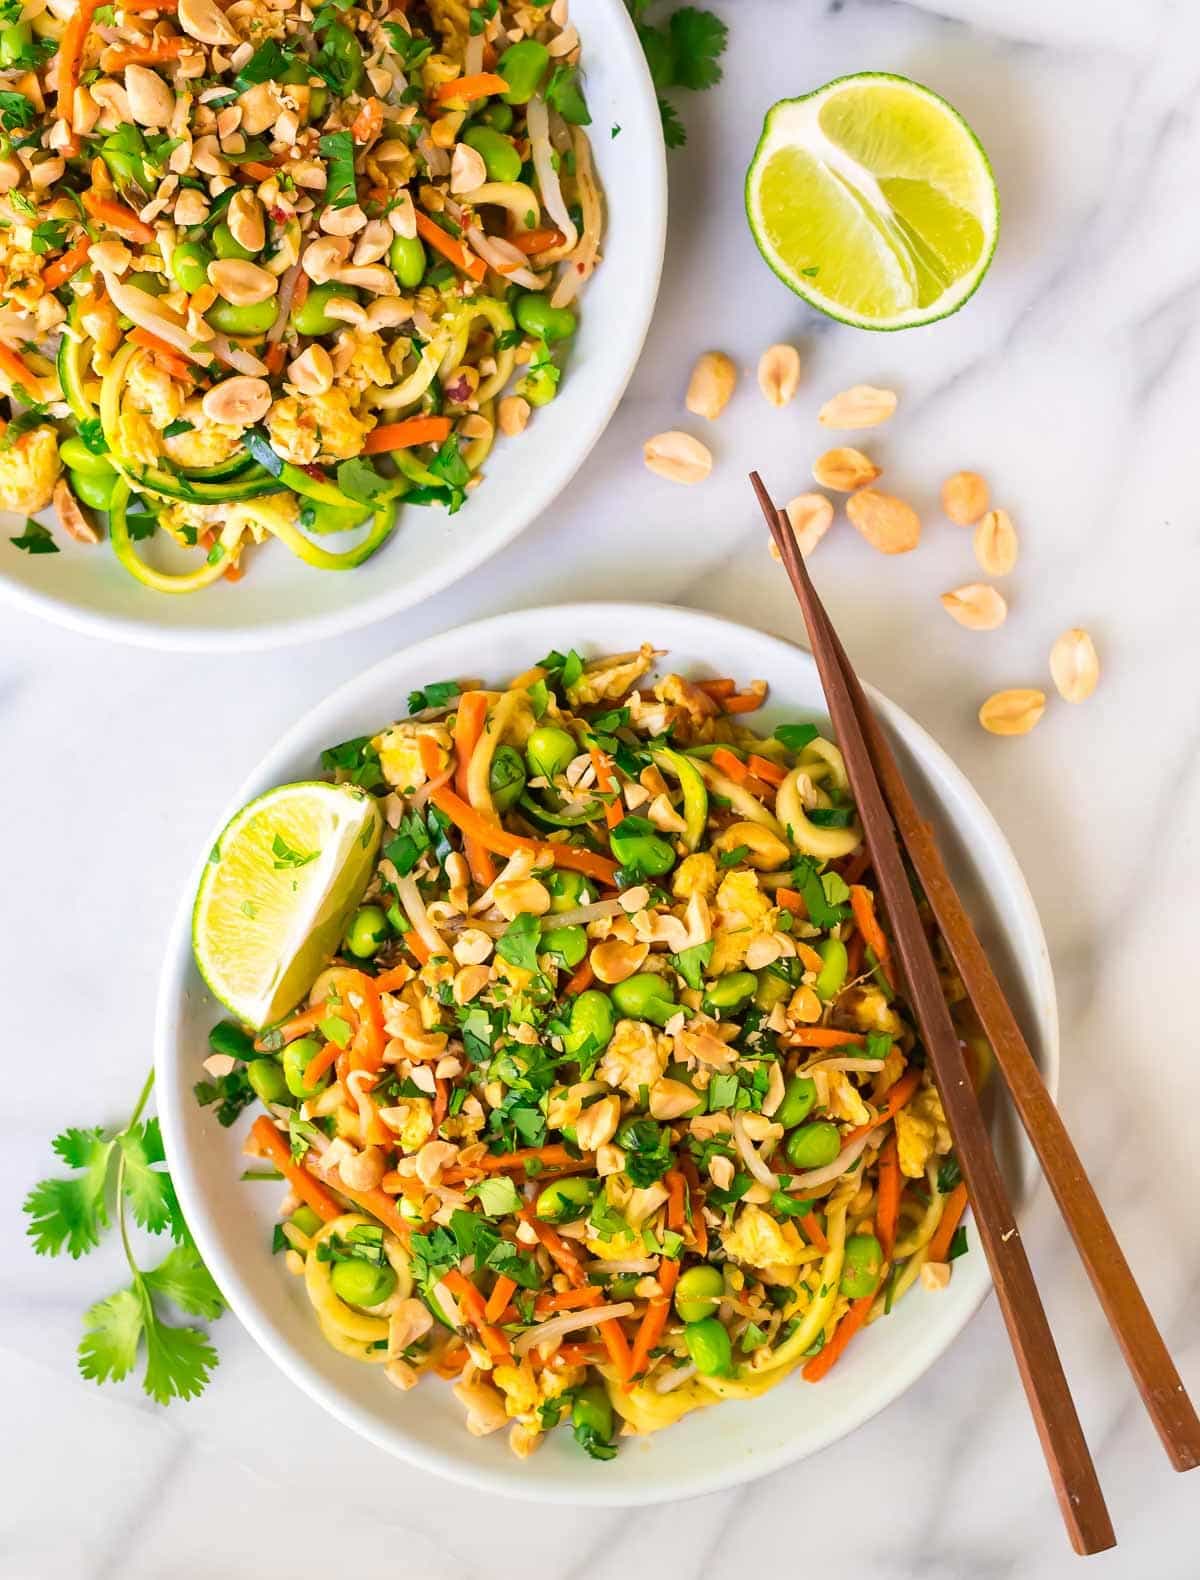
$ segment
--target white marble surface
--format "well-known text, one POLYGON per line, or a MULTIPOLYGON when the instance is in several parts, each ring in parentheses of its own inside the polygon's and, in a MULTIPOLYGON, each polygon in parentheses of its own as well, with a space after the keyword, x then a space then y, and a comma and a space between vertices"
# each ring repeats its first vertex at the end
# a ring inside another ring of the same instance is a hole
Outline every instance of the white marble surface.
MULTIPOLYGON (((992 1302, 937 1369, 884 1415, 818 1460, 737 1492, 643 1513, 534 1511, 468 1495, 378 1455, 297 1395, 227 1316, 217 1328, 222 1365, 203 1400, 161 1412, 131 1387, 98 1389, 73 1374, 81 1309, 120 1278, 113 1247, 80 1264, 36 1263, 24 1243, 18 1199, 50 1163, 46 1141, 61 1125, 118 1119, 148 1064, 153 992, 164 930, 191 855, 218 807, 267 743, 311 701, 397 644, 482 613, 560 597, 621 594, 695 604, 793 636, 799 624, 742 480, 755 464, 779 493, 799 492, 821 439, 813 417, 822 398, 858 379, 896 386, 901 413, 871 445, 929 521, 919 553, 885 563, 841 523, 819 552, 819 583, 859 665, 948 746, 1001 818, 1039 901, 1058 974, 1064 1030, 1063 1106, 1194 1394, 1200 1392, 1194 1124, 1200 1093, 1191 1008, 1200 935, 1197 683, 1200 540, 1195 502, 1200 14, 1162 0, 937 0, 937 5, 713 0, 733 26, 726 84, 684 106, 692 143, 672 160, 672 235, 659 316, 632 391, 571 495, 501 559, 425 608, 338 643, 247 658, 199 659, 111 649, 4 612, 0 617, 3 869, 0 897, 8 1140, 0 1156, 0 1364, 7 1428, 0 1438, 0 1573, 8 1580, 171 1580, 343 1573, 365 1580, 534 1574, 545 1577, 740 1576, 762 1567, 860 1580, 1044 1580, 1074 1572, 992 1302), (994 158, 1005 214, 991 277, 961 315, 930 329, 880 339, 815 320, 761 267, 741 221, 741 173, 769 102, 867 66, 909 73, 947 94, 970 117, 994 158), (747 367, 778 337, 802 344, 807 375, 794 407, 768 411, 750 379, 712 436, 718 464, 710 483, 687 493, 648 476, 639 464, 642 438, 682 421, 681 392, 695 352, 722 344, 747 367), (1008 626, 987 637, 959 631, 938 609, 936 594, 973 576, 967 535, 937 519, 937 483, 960 465, 984 469, 1023 534, 1008 626), (1075 622, 1094 631, 1106 673, 1098 697, 1078 710, 1055 703, 1032 738, 1004 743, 979 732, 973 710, 995 686, 1044 682, 1049 642, 1075 622)), ((1057 1220, 1043 1198, 1027 1225, 1028 1241, 1106 1487, 1122 1546, 1091 1564, 1097 1576, 1195 1577, 1200 1484, 1168 1470, 1057 1220)))

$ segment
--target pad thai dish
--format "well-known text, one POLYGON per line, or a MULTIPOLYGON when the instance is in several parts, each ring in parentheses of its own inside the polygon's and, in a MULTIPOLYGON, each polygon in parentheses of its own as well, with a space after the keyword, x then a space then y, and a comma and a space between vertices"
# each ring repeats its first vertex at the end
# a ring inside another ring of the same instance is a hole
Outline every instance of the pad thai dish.
MULTIPOLYGON (((365 896, 301 1008, 262 1032, 226 1021, 214 1028, 203 1102, 219 1099, 225 1124, 256 1099, 265 1105, 246 1141, 253 1177, 287 1181, 274 1247, 303 1284, 324 1338, 404 1390, 431 1373, 450 1380, 474 1435, 506 1429, 512 1450, 524 1457, 560 1422, 596 1460, 612 1458, 620 1435, 651 1433, 704 1406, 759 1395, 796 1371, 817 1384, 867 1325, 886 1316, 915 1284, 942 1289, 967 1241, 960 1221, 966 1202, 938 1092, 903 998, 839 748, 806 721, 755 734, 746 720, 766 702, 766 684, 656 676, 659 654, 648 647, 593 661, 555 651, 501 690, 441 681, 412 696, 409 718, 324 754, 347 795, 375 797, 384 829, 365 896)), ((944 988, 979 1082, 990 1056, 943 949, 944 988)))
MULTIPOLYGON (((423 0, 410 4, 245 0, 0 0, 0 392, 10 411, 0 430, 0 507, 32 515, 54 502, 61 528, 73 538, 98 543, 96 512, 105 513, 115 557, 140 582, 162 592, 191 592, 243 574, 245 548, 274 536, 313 567, 337 571, 362 564, 393 531, 398 501, 457 510, 477 483, 497 430, 514 435, 554 396, 576 324, 576 295, 597 263, 603 211, 584 128, 590 119, 579 73, 580 42, 563 0, 423 0), (183 572, 146 550, 157 534, 189 551, 183 572)), ((15 543, 31 552, 54 552, 53 534, 34 521, 15 543)))

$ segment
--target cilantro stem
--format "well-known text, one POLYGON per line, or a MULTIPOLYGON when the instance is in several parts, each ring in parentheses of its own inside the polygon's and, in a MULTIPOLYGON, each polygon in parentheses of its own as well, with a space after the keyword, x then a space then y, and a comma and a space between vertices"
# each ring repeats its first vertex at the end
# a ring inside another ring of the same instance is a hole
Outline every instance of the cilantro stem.
POLYGON ((155 1075, 153 1067, 151 1067, 134 1109, 124 1129, 121 1134, 128 1133, 139 1120, 152 1091, 155 1075))

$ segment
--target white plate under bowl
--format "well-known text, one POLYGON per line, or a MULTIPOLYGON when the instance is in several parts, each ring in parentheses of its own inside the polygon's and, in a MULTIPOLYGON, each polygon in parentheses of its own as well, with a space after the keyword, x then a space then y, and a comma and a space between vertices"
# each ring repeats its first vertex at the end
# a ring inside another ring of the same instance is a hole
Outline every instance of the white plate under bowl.
POLYGON ((11 546, 15 517, 0 517, 0 594, 51 620, 104 638, 160 648, 237 651, 334 636, 418 603, 454 582, 506 545, 546 509, 569 481, 603 433, 632 375, 652 317, 664 254, 667 204, 665 158, 658 107, 644 56, 622 0, 572 0, 571 16, 581 35, 593 154, 605 194, 606 218, 602 262, 580 297, 579 327, 557 398, 538 412, 523 436, 499 441, 486 463, 484 483, 453 518, 438 507, 403 507, 393 537, 363 567, 347 572, 317 572, 275 542, 254 551, 247 578, 189 595, 164 595, 144 587, 121 568, 107 543, 95 548, 70 542, 47 513, 61 551, 54 555, 26 555, 11 546))
MULTIPOLYGON (((532 1500, 578 1504, 647 1504, 711 1491, 762 1475, 833 1443, 895 1399, 945 1351, 984 1298, 991 1282, 976 1237, 944 1292, 915 1291, 857 1340, 831 1377, 814 1387, 794 1374, 762 1398, 706 1409, 647 1439, 624 1439, 616 1460, 599 1465, 581 1454, 568 1432, 551 1433, 532 1461, 517 1461, 501 1433, 479 1440, 465 1433, 462 1408, 436 1378, 400 1394, 372 1368, 337 1355, 321 1337, 300 1281, 287 1276, 269 1249, 278 1189, 238 1181, 245 1163, 239 1148, 248 1119, 226 1131, 193 1098, 210 1025, 221 1016, 191 962, 189 887, 169 939, 160 987, 156 1031, 157 1098, 173 1177, 197 1243, 236 1314, 271 1358, 318 1403, 376 1444, 424 1468, 488 1491, 532 1500)), ((629 649, 646 639, 668 652, 662 664, 694 676, 767 677, 771 690, 764 723, 826 717, 820 685, 811 656, 795 646, 714 617, 673 607, 619 604, 575 604, 513 613, 442 634, 385 660, 320 703, 286 734, 238 791, 211 836, 237 807, 278 783, 314 776, 322 747, 377 730, 403 712, 407 692, 431 681, 470 674, 501 682, 551 649, 574 646, 586 656, 629 649)), ((1054 986, 1042 928, 1017 862, 985 805, 939 746, 901 710, 874 694, 916 796, 936 825, 950 867, 1054 1092, 1057 1083, 1058 1047, 1054 986)), ((1005 1172, 1018 1205, 1027 1205, 1035 1178, 1032 1156, 1004 1122, 994 1127, 1005 1172)))

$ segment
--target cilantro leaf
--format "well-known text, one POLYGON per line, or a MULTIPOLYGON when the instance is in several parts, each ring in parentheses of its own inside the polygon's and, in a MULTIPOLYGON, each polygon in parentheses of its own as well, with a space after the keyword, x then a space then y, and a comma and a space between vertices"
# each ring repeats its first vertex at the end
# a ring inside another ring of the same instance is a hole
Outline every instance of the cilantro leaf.
POLYGON ((483 1211, 489 1217, 500 1217, 520 1211, 522 1203, 513 1182, 508 1176, 501 1175, 482 1180, 472 1187, 469 1194, 478 1200, 483 1211))
POLYGON ((217 1354, 206 1334, 193 1327, 172 1327, 156 1320, 145 1330, 146 1346, 146 1368, 143 1385, 146 1393, 162 1405, 169 1404, 173 1398, 190 1399, 202 1392, 217 1361, 217 1354))
POLYGON ((809 723, 778 726, 773 732, 773 737, 792 752, 798 753, 817 738, 819 732, 816 726, 809 723))
POLYGON ((26 1232, 33 1238, 35 1254, 57 1256, 65 1249, 74 1260, 98 1246, 101 1232, 109 1224, 102 1189, 98 1192, 91 1188, 86 1177, 48 1179, 36 1184, 22 1206, 31 1220, 26 1232))
POLYGON ((698 991, 702 989, 702 973, 709 963, 715 948, 715 940, 709 940, 670 956, 671 963, 691 989, 698 991))
POLYGON ((357 194, 354 167, 354 147, 352 135, 348 129, 322 135, 318 144, 319 151, 327 160, 326 206, 333 208, 349 207, 357 202, 357 194))
POLYGON ((673 13, 668 24, 674 64, 674 85, 697 91, 712 87, 722 78, 722 69, 718 62, 726 47, 728 32, 727 25, 712 13, 687 5, 673 13))
POLYGON ((143 1125, 134 1125, 119 1137, 124 1165, 122 1186, 136 1221, 153 1234, 170 1227, 174 1238, 183 1238, 182 1222, 170 1175, 154 1166, 165 1161, 158 1119, 152 1118, 143 1125))
POLYGON ((410 692, 408 698, 408 709, 410 713, 416 713, 429 708, 441 707, 459 695, 459 687, 455 681, 427 683, 424 688, 410 692))
POLYGON ((134 1367, 144 1324, 143 1304, 134 1288, 127 1287, 94 1304, 85 1315, 86 1329, 78 1348, 78 1363, 81 1374, 87 1379, 99 1382, 123 1380, 134 1367))
POLYGON ((211 1320, 220 1316, 225 1308, 224 1298, 195 1247, 189 1243, 175 1246, 157 1267, 143 1273, 143 1281, 152 1293, 170 1301, 184 1311, 211 1320))
POLYGON ((660 94, 657 101, 662 125, 665 145, 669 151, 685 146, 687 142, 687 133, 673 105, 660 94))
POLYGON ((560 65, 555 67, 545 91, 546 103, 555 110, 569 123, 584 126, 590 124, 591 118, 583 92, 578 79, 577 67, 560 65))
POLYGON ((540 928, 538 918, 528 913, 522 913, 511 922, 497 941, 496 952, 503 959, 526 970, 537 971, 537 950, 540 937, 540 928))
POLYGON ((383 502, 394 494, 396 487, 394 480, 383 478, 368 461, 359 456, 341 462, 337 469, 337 481, 339 489, 349 498, 356 502, 371 505, 383 502))
POLYGON ((25 94, 14 91, 0 91, 0 128, 6 131, 15 131, 31 125, 38 113, 33 103, 25 94))
POLYGON ((29 554, 47 554, 60 552, 49 530, 43 525, 32 519, 27 518, 23 533, 8 540, 15 546, 29 554))

